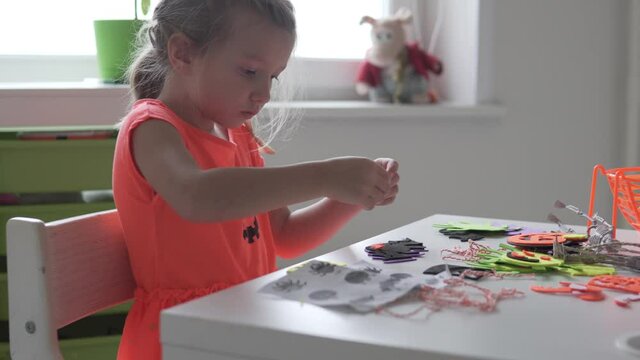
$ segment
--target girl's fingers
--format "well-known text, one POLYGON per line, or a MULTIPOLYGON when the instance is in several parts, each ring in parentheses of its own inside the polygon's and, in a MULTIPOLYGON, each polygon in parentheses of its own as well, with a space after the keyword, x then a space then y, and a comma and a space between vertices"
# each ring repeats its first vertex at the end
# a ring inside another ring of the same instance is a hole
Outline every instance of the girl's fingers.
POLYGON ((388 163, 387 161, 386 170, 389 172, 397 172, 399 167, 399 163, 395 160, 391 159, 389 159, 388 163))
POLYGON ((376 204, 378 206, 388 205, 394 201, 399 191, 399 187, 396 185, 397 186, 393 186, 389 194, 383 199, 376 204))
POLYGON ((394 173, 391 175, 391 179, 390 182, 392 186, 393 186, 399 183, 399 180, 400 178, 398 173, 394 173))
POLYGON ((393 159, 389 158, 379 158, 374 160, 377 164, 381 166, 387 171, 397 171, 399 165, 397 161, 393 159))
POLYGON ((377 204, 377 206, 383 206, 388 205, 394 202, 395 198, 395 196, 388 198, 384 200, 377 204))
POLYGON ((371 200, 375 200, 373 203, 367 202, 364 207, 369 210, 376 206, 381 206, 393 203, 399 190, 398 185, 400 177, 397 172, 399 168, 399 164, 396 160, 389 158, 379 158, 374 160, 384 171, 387 177, 388 185, 386 186, 379 182, 376 186, 376 194, 368 199, 371 200))

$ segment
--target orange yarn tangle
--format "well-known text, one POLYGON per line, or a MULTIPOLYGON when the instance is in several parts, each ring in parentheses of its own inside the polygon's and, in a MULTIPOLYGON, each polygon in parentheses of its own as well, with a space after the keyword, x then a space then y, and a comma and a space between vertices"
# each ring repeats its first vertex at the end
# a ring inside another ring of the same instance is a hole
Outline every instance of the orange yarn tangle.
MULTIPOLYGON (((493 312, 499 301, 506 299, 524 297, 524 292, 511 288, 507 288, 494 292, 488 289, 464 280, 464 275, 482 274, 484 278, 490 277, 500 279, 506 276, 513 277, 526 277, 531 274, 500 274, 493 270, 466 270, 458 277, 454 277, 444 280, 446 286, 442 288, 434 288, 424 285, 414 290, 403 298, 379 308, 377 312, 384 312, 396 317, 403 318, 412 317, 426 309, 432 311, 428 314, 447 308, 474 308, 484 312, 493 312), (402 313, 390 310, 390 308, 397 305, 414 303, 419 302, 419 307, 406 313, 402 313)), ((443 261, 447 259, 468 262, 478 261, 483 256, 497 251, 469 240, 467 249, 456 247, 452 249, 445 249, 441 251, 443 261)))
POLYGON ((457 246, 452 249, 443 249, 440 254, 448 253, 451 255, 442 256, 443 261, 444 260, 448 259, 452 260, 465 261, 465 262, 469 261, 471 262, 476 261, 480 259, 480 255, 488 254, 493 251, 489 248, 479 244, 475 241, 469 240, 468 243, 468 249, 463 249, 457 246))
POLYGON ((523 292, 515 289, 502 289, 496 292, 490 290, 471 283, 464 280, 460 276, 445 280, 447 286, 440 289, 433 288, 426 286, 422 286, 418 289, 413 291, 406 297, 381 308, 377 311, 390 314, 395 317, 405 318, 414 316, 426 309, 431 311, 427 316, 434 312, 439 311, 445 308, 475 308, 483 312, 493 312, 500 300, 525 296, 523 292), (401 313, 390 310, 389 307, 396 305, 402 302, 413 302, 417 300, 422 303, 418 308, 406 313, 401 313), (470 289, 470 291, 465 291, 465 287, 470 289))

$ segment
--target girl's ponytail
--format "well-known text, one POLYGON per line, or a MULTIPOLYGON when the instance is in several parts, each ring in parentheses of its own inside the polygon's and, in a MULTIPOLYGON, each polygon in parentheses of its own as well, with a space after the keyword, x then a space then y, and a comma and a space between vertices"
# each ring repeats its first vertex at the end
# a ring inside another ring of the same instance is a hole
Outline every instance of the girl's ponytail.
POLYGON ((145 46, 139 53, 133 64, 131 66, 129 74, 129 81, 132 93, 135 100, 146 98, 157 98, 161 91, 169 68, 165 65, 165 59, 151 46, 145 46))
POLYGON ((165 79, 169 70, 168 60, 166 54, 166 39, 155 19, 149 24, 145 24, 138 33, 137 44, 138 42, 137 50, 132 63, 127 72, 127 76, 132 94, 133 101, 145 98, 158 98, 164 84, 165 79))

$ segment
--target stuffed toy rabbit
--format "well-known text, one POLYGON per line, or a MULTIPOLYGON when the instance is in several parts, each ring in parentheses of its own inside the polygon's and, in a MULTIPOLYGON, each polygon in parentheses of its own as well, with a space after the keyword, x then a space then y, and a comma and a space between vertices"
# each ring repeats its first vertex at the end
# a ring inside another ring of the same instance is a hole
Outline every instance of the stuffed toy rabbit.
POLYGON ((411 11, 402 7, 391 17, 380 19, 375 19, 369 16, 364 16, 360 23, 367 23, 372 26, 371 31, 372 46, 367 52, 364 62, 360 64, 357 77, 356 88, 357 93, 364 96, 368 94, 371 101, 378 102, 411 103, 434 103, 438 101, 438 94, 429 88, 429 72, 438 75, 444 70, 441 61, 436 57, 423 51, 416 43, 407 43, 404 26, 412 21, 411 11))

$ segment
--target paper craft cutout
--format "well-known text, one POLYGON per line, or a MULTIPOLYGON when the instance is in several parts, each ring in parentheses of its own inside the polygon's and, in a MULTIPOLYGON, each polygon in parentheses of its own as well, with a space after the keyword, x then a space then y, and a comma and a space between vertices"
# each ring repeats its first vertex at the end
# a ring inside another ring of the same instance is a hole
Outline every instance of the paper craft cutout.
POLYGON ((573 295, 583 300, 590 301, 602 301, 605 297, 603 288, 629 292, 634 294, 619 295, 614 298, 614 303, 621 307, 628 307, 631 302, 640 301, 640 278, 627 277, 621 276, 598 276, 591 279, 587 284, 583 284, 568 282, 560 282, 560 287, 552 287, 532 286, 530 290, 542 293, 557 294, 564 294, 573 295))
POLYGON ((588 283, 588 285, 594 286, 638 294, 640 294, 640 277, 629 277, 617 275, 604 275, 602 276, 597 276, 591 279, 588 283))
POLYGON ((377 260, 381 260, 385 263, 391 263, 413 261, 422 256, 427 250, 422 243, 414 241, 406 237, 404 240, 394 241, 389 241, 386 243, 379 243, 370 245, 365 248, 365 250, 370 257, 377 260))
MULTIPOLYGON (((477 269, 468 266, 441 264, 439 265, 431 266, 423 272, 423 274, 436 275, 443 272, 448 270, 452 276, 460 277, 467 270, 475 270, 477 269)), ((465 279, 474 280, 479 280, 487 274, 492 273, 489 271, 482 270, 480 271, 470 271, 465 273, 464 276, 465 279)))
POLYGON ((521 233, 522 228, 518 227, 512 227, 495 223, 490 223, 480 224, 463 221, 458 222, 451 222, 444 224, 434 224, 433 226, 440 229, 439 232, 447 236, 452 239, 457 239, 464 243, 470 240, 477 241, 489 236, 507 236, 521 233))
POLYGON ((523 248, 547 248, 552 249, 555 240, 562 244, 568 242, 575 243, 579 243, 587 241, 587 235, 583 234, 565 233, 536 233, 534 234, 524 234, 511 236, 506 240, 509 244, 523 248))
POLYGON ((467 222, 468 221, 461 221, 457 222, 451 222, 444 224, 434 224, 433 226, 437 228, 442 228, 450 230, 478 231, 492 232, 495 231, 504 231, 508 230, 508 225, 498 226, 494 226, 488 223, 483 224, 467 222))
POLYGON ((288 272, 285 276, 264 286, 259 292, 278 296, 287 299, 323 306, 348 306, 360 312, 366 312, 374 310, 405 295, 410 291, 418 286, 427 286, 431 288, 438 288, 446 286, 444 280, 451 276, 447 274, 437 275, 417 276, 402 272, 385 270, 367 262, 362 261, 350 266, 342 266, 323 261, 313 260, 304 264, 296 270, 288 272))
POLYGON ((628 307, 631 302, 640 301, 640 295, 622 295, 615 298, 614 301, 615 304, 622 307, 628 307))
POLYGON ((466 242, 470 240, 476 241, 485 238, 485 235, 476 232, 472 232, 467 230, 456 230, 440 229, 439 232, 447 236, 451 239, 457 239, 462 241, 460 242, 466 242))
POLYGON ((556 271, 562 272, 571 275, 584 275, 588 276, 605 275, 610 275, 615 273, 615 268, 603 265, 576 263, 567 264, 563 260, 544 254, 521 250, 513 246, 505 244, 500 244, 499 249, 495 249, 470 241, 468 250, 458 248, 442 250, 442 252, 449 255, 443 256, 443 259, 450 259, 464 261, 467 265, 477 268, 510 273, 534 273, 556 271))
POLYGON ((601 288, 594 286, 562 281, 558 287, 531 286, 531 290, 536 292, 550 294, 563 294, 575 296, 582 300, 589 301, 601 301, 605 299, 605 295, 603 293, 601 288))

